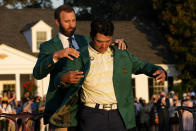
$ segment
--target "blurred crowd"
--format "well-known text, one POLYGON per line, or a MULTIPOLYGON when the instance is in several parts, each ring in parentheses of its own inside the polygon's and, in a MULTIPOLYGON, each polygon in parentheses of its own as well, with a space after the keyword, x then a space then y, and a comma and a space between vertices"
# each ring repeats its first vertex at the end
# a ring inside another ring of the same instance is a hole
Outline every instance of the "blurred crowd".
MULTIPOLYGON (((169 92, 168 95, 164 92, 162 91, 161 93, 157 95, 157 94, 152 95, 152 97, 149 103, 146 103, 145 99, 139 98, 135 98, 135 107, 136 119, 137 131, 179 131, 179 115, 176 109, 179 106, 184 106, 191 107, 196 106, 196 97, 194 92, 188 92, 183 94, 183 98, 179 100, 179 96, 173 91, 169 92)), ((186 111, 181 110, 182 113, 183 127, 185 131, 193 131, 193 114, 187 111, 186 111)))
MULTIPOLYGON (((3 92, 3 94, 0 98, 0 113, 17 114, 23 112, 27 112, 36 114, 41 113, 43 113, 45 106, 46 97, 44 96, 43 98, 39 96, 32 97, 29 92, 25 92, 24 96, 21 101, 17 101, 15 92, 11 92, 7 91, 9 92, 3 92)), ((34 122, 30 120, 29 120, 25 126, 26 130, 30 130, 29 131, 33 130, 40 131, 45 130, 45 128, 47 128, 43 123, 43 119, 39 120, 34 122)), ((15 131, 15 126, 13 121, 11 120, 6 119, 5 117, 1 117, 0 120, 0 127, 1 131, 15 131)), ((18 118, 17 123, 20 131, 22 128, 22 120, 18 118)))
MULTIPOLYGON (((151 100, 147 103, 145 99, 139 98, 135 98, 135 107, 136 121, 137 131, 179 131, 179 115, 175 108, 182 105, 184 106, 191 107, 196 106, 196 96, 194 92, 188 92, 183 94, 183 98, 179 99, 178 95, 173 91, 172 91, 167 95, 164 91, 159 94, 153 94, 151 100)), ((21 101, 16 101, 16 94, 13 92, 3 92, 3 94, 0 98, 0 113, 18 114, 19 113, 24 112, 35 113, 33 114, 43 113, 46 99, 45 95, 43 98, 39 96, 31 97, 29 92, 25 93, 21 101)), ((25 126, 26 130, 32 131, 30 130, 43 131, 48 130, 48 126, 43 124, 43 119, 34 122, 29 120, 25 126)), ((183 126, 185 131, 193 131, 193 116, 190 112, 186 111, 182 111, 183 126)), ((0 128, 3 131, 14 131, 15 127, 14 122, 5 118, 1 117, 0 120, 0 128)), ((22 121, 18 118, 17 123, 20 130, 21 130, 22 121)))

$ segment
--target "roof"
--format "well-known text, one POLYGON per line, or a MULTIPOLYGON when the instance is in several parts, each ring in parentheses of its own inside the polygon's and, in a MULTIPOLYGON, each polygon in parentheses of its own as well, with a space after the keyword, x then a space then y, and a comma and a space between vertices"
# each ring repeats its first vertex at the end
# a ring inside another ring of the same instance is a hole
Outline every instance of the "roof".
POLYGON ((31 29, 31 27, 32 27, 38 23, 38 21, 37 21, 27 24, 23 29, 22 28, 20 32, 22 33, 26 31, 31 29))
MULTIPOLYGON (((171 58, 171 54, 166 47, 167 43, 163 38, 160 32, 156 31, 158 30, 152 26, 137 22, 125 21, 114 21, 115 29, 114 38, 123 38, 126 42, 128 46, 128 50, 134 55, 145 61, 151 62, 155 64, 173 64, 174 61, 171 58)), ((53 13, 53 9, 36 9, 22 9, 18 10, 14 9, 0 9, 0 44, 6 44, 12 47, 32 55, 36 56, 38 54, 33 54, 24 36, 21 32, 29 28, 37 22, 37 21, 42 20, 52 27, 52 36, 55 36, 58 31, 58 29, 54 21, 53 13)), ((89 35, 90 27, 90 21, 77 21, 77 28, 76 33, 82 34, 89 35)))

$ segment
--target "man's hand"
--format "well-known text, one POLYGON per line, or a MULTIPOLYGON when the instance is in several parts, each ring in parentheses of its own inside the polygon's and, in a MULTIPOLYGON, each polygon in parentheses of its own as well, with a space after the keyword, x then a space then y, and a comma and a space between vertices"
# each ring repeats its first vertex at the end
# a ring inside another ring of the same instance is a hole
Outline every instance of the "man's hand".
POLYGON ((166 79, 166 75, 164 71, 162 70, 157 70, 154 74, 153 72, 153 76, 156 76, 156 80, 160 80, 160 82, 164 83, 165 79, 166 79))
POLYGON ((71 60, 73 60, 73 57, 78 58, 80 54, 79 51, 76 50, 72 48, 67 48, 60 50, 56 51, 53 55, 53 59, 56 61, 58 61, 58 59, 65 57, 66 57, 71 60))
POLYGON ((116 39, 114 43, 111 44, 114 45, 116 44, 118 47, 118 49, 125 50, 126 49, 126 45, 123 39, 116 39))
POLYGON ((78 83, 79 80, 84 77, 83 72, 79 71, 70 71, 66 73, 61 76, 61 81, 64 83, 74 84, 78 83))

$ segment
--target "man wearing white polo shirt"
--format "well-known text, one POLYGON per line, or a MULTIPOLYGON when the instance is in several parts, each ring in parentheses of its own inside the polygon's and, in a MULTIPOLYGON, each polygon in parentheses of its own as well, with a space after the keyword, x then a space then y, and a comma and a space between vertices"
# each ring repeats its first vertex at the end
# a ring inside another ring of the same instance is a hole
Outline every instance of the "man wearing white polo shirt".
POLYGON ((55 86, 62 90, 62 91, 66 90, 67 92, 66 96, 60 108, 57 109, 55 114, 51 117, 50 122, 56 124, 60 121, 66 116, 69 116, 70 120, 69 122, 79 124, 79 131, 127 131, 127 130, 135 127, 134 101, 133 94, 131 86, 131 74, 145 74, 149 76, 154 77, 162 82, 164 82, 166 75, 165 71, 160 67, 153 64, 141 61, 126 50, 118 50, 115 46, 111 46, 114 27, 113 23, 110 21, 102 19, 96 19, 91 24, 91 30, 90 35, 92 40, 88 46, 83 47, 79 50, 81 54, 79 58, 75 59, 72 62, 71 60, 64 64, 63 71, 59 73, 55 79, 55 86), (84 72, 76 81, 79 79, 79 83, 71 82, 67 83, 65 73, 69 71, 74 71, 76 70, 84 72), (63 114, 62 111, 67 112, 67 114, 63 114))

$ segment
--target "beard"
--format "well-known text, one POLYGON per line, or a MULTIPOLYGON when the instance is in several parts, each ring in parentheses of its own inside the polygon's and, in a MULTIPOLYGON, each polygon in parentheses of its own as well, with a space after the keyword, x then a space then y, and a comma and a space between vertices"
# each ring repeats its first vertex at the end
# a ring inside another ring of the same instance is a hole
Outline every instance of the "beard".
POLYGON ((71 27, 67 29, 64 29, 62 25, 60 23, 59 29, 60 33, 64 34, 65 36, 69 37, 73 35, 76 29, 76 27, 71 27))

